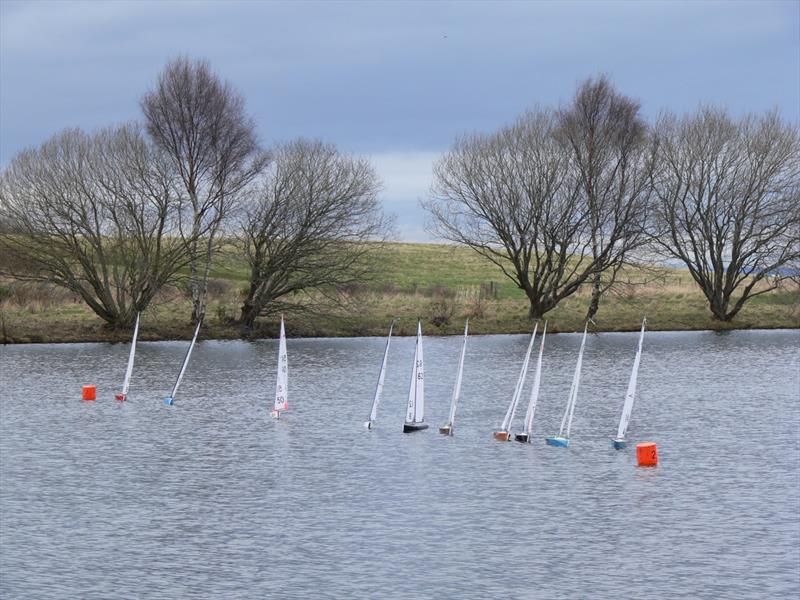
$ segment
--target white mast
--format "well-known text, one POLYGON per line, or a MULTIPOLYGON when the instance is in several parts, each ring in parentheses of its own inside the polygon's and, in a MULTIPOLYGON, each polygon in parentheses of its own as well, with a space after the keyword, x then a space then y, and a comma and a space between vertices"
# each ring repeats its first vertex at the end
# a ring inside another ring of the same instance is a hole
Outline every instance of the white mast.
POLYGON ((191 354, 197 338, 202 321, 201 319, 197 324, 194 334, 186 354, 180 371, 171 393, 169 397, 164 400, 166 404, 171 405, 173 402, 178 389, 187 368, 191 354))
POLYGON ((538 398, 540 386, 543 352, 546 334, 547 322, 545 322, 541 342, 534 378, 533 386, 531 392, 528 408, 526 412, 523 434, 529 434, 532 428, 532 424, 538 398))
POLYGON ((390 330, 387 339, 384 353, 374 397, 370 413, 369 420, 364 424, 366 428, 371 428, 376 419, 377 411, 382 391, 384 386, 387 364, 389 348, 394 324, 394 319, 390 326, 390 330))
POLYGON ((588 325, 587 320, 584 330, 577 363, 575 369, 569 397, 567 407, 564 414, 559 431, 559 437, 564 433, 564 427, 566 422, 566 438, 569 438, 573 414, 578 392, 584 351, 588 325))
POLYGON ((513 420, 514 415, 519 399, 521 396, 528 367, 530 356, 534 342, 538 327, 537 323, 532 334, 521 370, 517 382, 512 400, 508 408, 499 431, 507 432, 513 420))
POLYGON ((633 365, 626 394, 622 413, 618 428, 617 436, 616 440, 620 441, 624 440, 626 434, 630 419, 635 398, 639 368, 641 357, 643 340, 646 324, 646 317, 642 322, 637 351, 633 365))
POLYGON ((412 376, 410 384, 407 408, 406 423, 421 423, 424 419, 424 369, 421 326, 421 322, 418 321, 418 328, 414 359, 414 364, 412 370, 412 376))
POLYGON ((457 405, 459 399, 462 381, 464 361, 468 334, 468 318, 465 323, 465 327, 462 346, 456 380, 453 391, 447 425, 452 428, 454 422, 457 405))
POLYGON ((137 341, 140 317, 140 313, 137 314, 134 331, 124 380, 121 394, 118 397, 121 401, 126 399, 133 370, 136 346, 137 341))
POLYGON ((288 408, 288 357, 287 353, 283 314, 281 320, 279 343, 278 364, 275 399, 273 412, 273 416, 277 417, 281 411, 286 411, 288 408))

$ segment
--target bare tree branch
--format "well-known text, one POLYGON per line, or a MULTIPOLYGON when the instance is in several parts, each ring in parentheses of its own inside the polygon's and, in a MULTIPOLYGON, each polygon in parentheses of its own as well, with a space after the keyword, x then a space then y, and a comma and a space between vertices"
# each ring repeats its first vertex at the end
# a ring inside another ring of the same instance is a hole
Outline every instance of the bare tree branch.
POLYGON ((274 161, 261 187, 249 201, 245 215, 240 244, 251 270, 250 281, 240 320, 245 327, 251 328, 257 317, 276 313, 286 308, 285 298, 292 293, 315 291, 335 296, 343 286, 363 280, 371 268, 368 252, 376 247, 365 242, 384 239, 390 229, 390 223, 381 213, 377 194, 380 187, 376 173, 367 161, 340 155, 334 146, 303 140, 299 140, 277 148, 274 161))
POLYGON ((598 267, 591 276, 592 294, 587 319, 593 318, 597 312, 601 296, 615 283, 620 269, 625 265, 635 263, 635 255, 647 242, 647 225, 653 163, 653 153, 648 145, 646 124, 639 114, 639 103, 618 93, 608 79, 603 77, 585 80, 579 87, 571 103, 558 112, 559 127, 558 134, 571 151, 570 167, 580 190, 581 200, 586 205, 586 215, 589 220, 590 251, 598 267))
MULTIPOLYGON (((445 239, 466 245, 493 262, 526 294, 530 302, 530 317, 539 318, 577 290, 596 272, 608 264, 616 243, 609 243, 597 254, 592 253, 592 221, 572 164, 572 151, 558 134, 558 123, 552 112, 537 110, 525 114, 514 124, 490 135, 475 135, 462 138, 434 167, 434 184, 431 197, 422 203, 433 218, 434 232, 445 239)), ((609 233, 613 241, 622 235, 617 229, 609 233)))
POLYGON ((95 313, 112 326, 130 326, 137 312, 145 310, 159 289, 175 279, 177 272, 189 262, 186 246, 177 235, 179 200, 174 194, 175 175, 166 157, 147 143, 136 124, 130 124, 89 136, 78 130, 67 130, 45 142, 39 149, 23 151, 14 158, 3 174, 0 184, 0 213, 10 232, 0 237, 1 260, 0 271, 19 279, 51 282, 77 293, 95 313))
POLYGON ((750 298, 774 290, 790 274, 800 258, 800 136, 796 127, 784 122, 775 111, 758 117, 751 114, 734 121, 725 110, 705 106, 694 114, 680 118, 668 113, 661 116, 656 127, 655 136, 659 147, 658 168, 654 175, 654 188, 657 196, 659 229, 653 241, 665 256, 683 262, 706 297, 714 317, 722 321, 731 321, 750 298))
POLYGON ((208 278, 214 254, 218 248, 218 236, 224 223, 240 196, 266 166, 269 157, 260 148, 255 135, 255 123, 245 112, 243 98, 228 84, 215 75, 206 61, 178 58, 169 62, 158 78, 155 87, 142 97, 141 106, 151 138, 172 160, 179 175, 183 192, 188 199, 188 209, 181 224, 181 231, 189 248, 191 273, 189 284, 193 307, 192 322, 198 321, 205 313, 208 278))

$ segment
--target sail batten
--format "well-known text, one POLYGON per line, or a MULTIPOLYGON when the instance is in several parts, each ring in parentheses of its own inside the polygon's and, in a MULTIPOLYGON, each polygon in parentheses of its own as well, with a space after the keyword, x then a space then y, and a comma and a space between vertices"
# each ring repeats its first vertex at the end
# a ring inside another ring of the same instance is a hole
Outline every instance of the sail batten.
POLYGON ((625 438, 630 420, 635 399, 638 377, 638 372, 641 359, 643 340, 646 324, 646 319, 643 319, 638 342, 637 352, 634 361, 625 398, 623 409, 618 428, 616 440, 621 441, 625 438))
POLYGON ((133 369, 135 356, 136 346, 138 335, 140 317, 140 313, 137 314, 134 331, 127 365, 121 395, 123 400, 126 397, 128 392, 133 369))
POLYGON ((288 359, 283 315, 281 318, 278 357, 278 365, 274 406, 275 413, 288 410, 288 359))

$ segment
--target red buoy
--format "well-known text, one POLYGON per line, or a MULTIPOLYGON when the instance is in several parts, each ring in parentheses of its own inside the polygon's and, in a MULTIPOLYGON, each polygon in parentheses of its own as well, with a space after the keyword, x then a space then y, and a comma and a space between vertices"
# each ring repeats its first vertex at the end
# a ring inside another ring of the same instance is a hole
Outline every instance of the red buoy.
POLYGON ((636 448, 638 465, 647 467, 656 466, 658 462, 657 447, 655 443, 650 442, 636 444, 636 448))
POLYGON ((82 388, 82 399, 85 401, 92 401, 96 400, 96 385, 83 385, 82 388))

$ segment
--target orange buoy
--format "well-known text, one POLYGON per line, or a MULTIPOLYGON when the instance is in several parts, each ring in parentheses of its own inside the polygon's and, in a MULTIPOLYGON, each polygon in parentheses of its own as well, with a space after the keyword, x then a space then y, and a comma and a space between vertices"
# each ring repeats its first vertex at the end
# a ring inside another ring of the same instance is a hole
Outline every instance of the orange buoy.
POLYGON ((82 399, 85 401, 92 401, 96 400, 96 385, 83 385, 82 388, 82 399))
POLYGON ((636 445, 638 466, 655 466, 658 464, 657 447, 655 443, 651 442, 647 442, 645 443, 640 443, 636 445))

